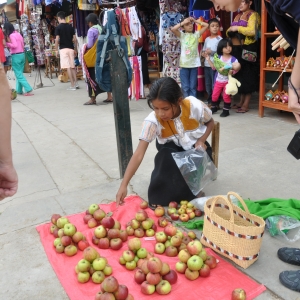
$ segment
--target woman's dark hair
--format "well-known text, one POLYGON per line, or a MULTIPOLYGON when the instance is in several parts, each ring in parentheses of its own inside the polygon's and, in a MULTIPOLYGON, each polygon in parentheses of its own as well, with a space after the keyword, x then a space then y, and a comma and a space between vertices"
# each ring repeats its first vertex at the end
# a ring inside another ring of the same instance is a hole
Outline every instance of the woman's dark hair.
POLYGON ((5 23, 4 26, 4 32, 6 37, 10 36, 10 34, 12 34, 15 30, 14 26, 12 25, 14 24, 9 23, 5 23))
POLYGON ((233 46, 231 39, 222 39, 218 44, 217 49, 217 53, 218 55, 222 55, 223 53, 223 48, 225 48, 229 45, 230 47, 234 47, 233 46))
POLYGON ((147 97, 147 101, 148 105, 151 109, 153 109, 152 104, 151 106, 152 101, 157 99, 163 101, 169 102, 173 105, 177 105, 179 100, 179 99, 183 97, 182 91, 180 87, 176 81, 173 78, 169 77, 164 77, 155 81, 151 86, 149 94, 147 97))
POLYGON ((65 20, 65 12, 64 11, 60 11, 57 13, 57 17, 58 17, 63 20, 64 18, 65 20))
POLYGON ((98 23, 98 16, 96 14, 92 13, 90 13, 85 19, 85 20, 87 24, 91 22, 93 25, 97 25, 98 23))
POLYGON ((218 23, 218 24, 220 27, 220 23, 218 19, 217 18, 213 18, 209 20, 208 23, 209 27, 212 23, 218 23))

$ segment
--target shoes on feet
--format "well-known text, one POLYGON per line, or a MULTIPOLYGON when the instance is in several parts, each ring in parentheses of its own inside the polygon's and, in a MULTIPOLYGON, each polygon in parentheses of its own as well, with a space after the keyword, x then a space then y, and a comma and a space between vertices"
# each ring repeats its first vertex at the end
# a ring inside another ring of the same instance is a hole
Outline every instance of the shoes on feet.
POLYGON ((78 89, 80 88, 78 84, 76 84, 75 88, 78 89))
POLYGON ((220 115, 220 117, 225 117, 229 116, 229 110, 227 110, 223 109, 223 111, 220 115))
POLYGON ((76 91, 76 87, 70 87, 66 90, 72 91, 76 91))

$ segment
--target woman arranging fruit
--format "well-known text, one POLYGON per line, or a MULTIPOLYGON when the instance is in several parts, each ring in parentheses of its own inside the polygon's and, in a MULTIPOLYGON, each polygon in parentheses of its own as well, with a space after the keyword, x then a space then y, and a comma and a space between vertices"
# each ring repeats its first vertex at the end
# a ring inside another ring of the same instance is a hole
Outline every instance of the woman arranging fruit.
POLYGON ((127 186, 140 165, 150 142, 156 139, 156 147, 158 151, 154 161, 155 166, 151 176, 148 192, 148 198, 150 207, 154 208, 158 205, 166 206, 172 201, 180 202, 183 199, 191 200, 196 197, 189 188, 179 170, 171 154, 173 152, 178 152, 200 147, 206 150, 211 158, 212 149, 206 141, 212 130, 214 125, 211 110, 202 102, 192 96, 188 97, 184 99, 180 87, 174 79, 166 77, 158 80, 152 84, 148 98, 148 105, 153 110, 144 121, 141 133, 139 137, 139 144, 128 165, 123 179, 117 194, 116 199, 117 204, 122 204, 124 199, 127 194, 127 186))

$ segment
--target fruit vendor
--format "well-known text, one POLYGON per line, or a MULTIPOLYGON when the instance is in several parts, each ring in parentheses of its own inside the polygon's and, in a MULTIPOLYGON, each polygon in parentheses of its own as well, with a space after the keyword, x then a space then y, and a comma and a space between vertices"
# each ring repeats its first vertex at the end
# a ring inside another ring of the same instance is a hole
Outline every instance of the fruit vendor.
POLYGON ((139 137, 139 143, 128 165, 123 179, 116 197, 116 202, 121 204, 127 193, 127 186, 141 163, 150 142, 156 139, 156 145, 158 152, 154 161, 154 170, 152 173, 148 193, 149 206, 153 208, 159 205, 166 206, 172 201, 180 202, 180 200, 192 200, 198 196, 192 193, 179 170, 173 158, 171 153, 188 150, 202 146, 211 158, 212 151, 211 147, 206 140, 212 131, 214 124, 211 110, 201 101, 192 96, 190 96, 184 99, 181 88, 174 79, 167 77, 158 80, 152 84, 148 98, 148 105, 153 110, 144 121, 141 133, 139 137))

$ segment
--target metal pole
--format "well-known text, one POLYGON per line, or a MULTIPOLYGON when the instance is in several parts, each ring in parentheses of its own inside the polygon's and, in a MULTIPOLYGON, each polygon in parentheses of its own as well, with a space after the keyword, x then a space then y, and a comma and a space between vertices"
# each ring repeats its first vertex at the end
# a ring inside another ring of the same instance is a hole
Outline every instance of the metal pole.
POLYGON ((120 177, 123 178, 126 169, 133 152, 131 130, 130 116, 128 96, 127 77, 127 70, 125 65, 121 57, 119 57, 117 50, 110 50, 110 67, 112 87, 114 113, 118 153, 119 165, 120 173, 120 177))

